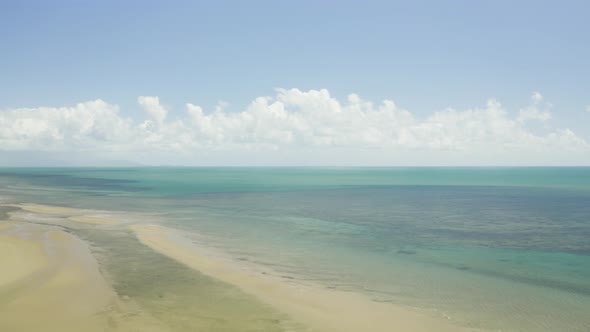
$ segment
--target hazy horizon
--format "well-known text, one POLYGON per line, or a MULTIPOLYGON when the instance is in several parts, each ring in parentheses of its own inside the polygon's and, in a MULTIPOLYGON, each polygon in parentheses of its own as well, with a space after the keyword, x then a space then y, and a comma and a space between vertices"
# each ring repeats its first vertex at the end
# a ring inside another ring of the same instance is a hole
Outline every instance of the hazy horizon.
POLYGON ((414 3, 375 1, 360 3, 301 2, 294 4, 260 1, 249 4, 231 1, 218 3, 177 1, 172 5, 162 3, 118 2, 83 3, 65 0, 51 3, 34 1, 0 3, 0 49, 4 57, 0 67, 0 166, 37 166, 182 165, 189 166, 324 166, 328 165, 421 166, 437 165, 460 166, 502 165, 575 166, 590 165, 590 80, 590 45, 587 41, 590 25, 585 15, 590 8, 584 0, 539 4, 533 1, 480 3, 461 1, 414 3))

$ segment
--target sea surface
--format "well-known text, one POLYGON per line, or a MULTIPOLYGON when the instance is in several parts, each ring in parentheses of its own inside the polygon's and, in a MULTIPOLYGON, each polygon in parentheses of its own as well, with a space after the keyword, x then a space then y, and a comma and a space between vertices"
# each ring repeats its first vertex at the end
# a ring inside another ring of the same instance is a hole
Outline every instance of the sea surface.
POLYGON ((148 221, 185 231, 197 241, 218 249, 239 260, 264 267, 285 278, 315 283, 330 288, 363 293, 375 301, 395 303, 450 320, 459 325, 494 331, 590 331, 590 168, 185 168, 0 168, 0 199, 83 208, 119 211, 141 214, 148 221))

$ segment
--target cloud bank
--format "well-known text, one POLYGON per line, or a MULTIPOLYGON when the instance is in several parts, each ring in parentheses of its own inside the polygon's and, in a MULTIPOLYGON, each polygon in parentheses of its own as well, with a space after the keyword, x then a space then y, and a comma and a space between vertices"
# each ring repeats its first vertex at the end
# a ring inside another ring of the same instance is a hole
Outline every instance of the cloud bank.
POLYGON ((125 116, 117 106, 99 99, 78 104, 72 107, 44 107, 0 110, 0 152, 54 153, 71 153, 73 157, 91 155, 109 159, 125 159, 150 164, 238 164, 354 165, 451 165, 590 164, 590 144, 567 128, 553 128, 551 106, 540 93, 533 93, 529 105, 510 113, 496 100, 489 100, 484 107, 465 110, 448 109, 436 111, 425 117, 419 117, 390 100, 378 102, 367 101, 352 93, 344 101, 333 98, 327 90, 277 89, 273 97, 257 97, 242 111, 227 111, 225 102, 209 112, 197 105, 188 103, 181 114, 176 114, 161 104, 157 96, 139 96, 137 102, 146 115, 141 121, 125 116))

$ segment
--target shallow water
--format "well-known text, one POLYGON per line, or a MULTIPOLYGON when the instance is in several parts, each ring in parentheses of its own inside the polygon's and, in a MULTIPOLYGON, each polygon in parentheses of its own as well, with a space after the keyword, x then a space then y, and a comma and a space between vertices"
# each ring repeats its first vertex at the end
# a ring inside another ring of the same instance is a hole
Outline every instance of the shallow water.
POLYGON ((492 330, 515 331, 590 331, 590 207, 590 168, 459 168, 331 169, 149 168, 134 169, 0 169, 0 195, 24 201, 88 208, 141 212, 147 220, 195 233, 194 240, 223 250, 237 259, 272 268, 277 275, 318 283, 327 287, 366 293, 377 301, 387 301, 410 306, 433 315, 445 317, 461 325, 492 330))
POLYGON ((77 230, 75 234, 90 242, 98 252, 99 261, 106 276, 111 281, 116 292, 121 298, 134 301, 155 318, 170 331, 210 331, 214 332, 231 331, 267 331, 271 332, 290 331, 304 331, 304 329, 284 315, 263 304, 255 298, 245 294, 236 288, 210 278, 148 248, 140 243, 131 232, 84 229, 77 230))

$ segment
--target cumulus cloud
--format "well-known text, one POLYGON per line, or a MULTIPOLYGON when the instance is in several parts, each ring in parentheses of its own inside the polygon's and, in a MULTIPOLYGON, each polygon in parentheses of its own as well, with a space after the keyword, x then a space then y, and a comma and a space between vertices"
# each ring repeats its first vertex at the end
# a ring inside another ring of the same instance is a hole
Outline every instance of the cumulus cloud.
POLYGON ((50 108, 52 107, 25 108, 0 111, 0 149, 5 151, 40 150, 54 151, 59 150, 95 149, 111 149, 124 146, 126 142, 132 139, 130 129, 134 126, 130 120, 120 115, 118 106, 109 104, 99 99, 98 100, 80 103, 72 107, 50 108))
POLYGON ((538 92, 532 95, 530 104, 512 114, 496 100, 489 100, 484 107, 465 110, 448 109, 436 111, 422 118, 399 106, 392 99, 374 103, 352 93, 344 102, 335 98, 326 90, 277 89, 275 95, 255 98, 244 110, 231 112, 226 110, 227 103, 221 102, 210 112, 195 104, 187 103, 183 115, 172 120, 168 116, 169 111, 161 105, 158 96, 140 96, 137 103, 148 113, 145 120, 134 121, 121 114, 118 106, 98 100, 82 103, 72 107, 11 109, 0 111, 0 151, 99 151, 106 154, 118 152, 141 159, 150 157, 152 161, 159 155, 166 155, 167 163, 176 163, 169 155, 185 163, 201 163, 209 153, 233 154, 236 159, 249 157, 267 161, 272 159, 290 157, 292 163, 301 163, 314 157, 319 165, 334 162, 355 163, 355 154, 362 155, 369 164, 372 159, 391 164, 448 164, 457 163, 470 164, 474 161, 497 164, 530 163, 545 163, 553 158, 571 157, 579 163, 589 163, 590 147, 587 142, 568 129, 553 128, 541 135, 530 132, 525 124, 530 121, 551 122, 550 106, 538 92))
POLYGON ((527 107, 520 110, 517 120, 520 122, 524 122, 532 120, 545 121, 551 119, 551 111, 550 113, 551 104, 545 102, 543 97, 540 93, 536 92, 531 96, 531 104, 527 107))
POLYGON ((150 116, 153 119, 159 123, 162 123, 165 119, 169 111, 160 104, 159 97, 147 96, 140 96, 137 100, 140 105, 150 116))

